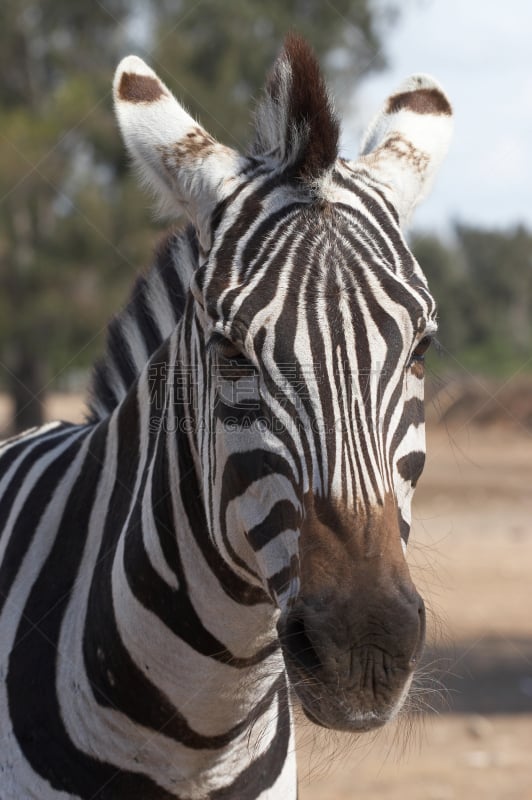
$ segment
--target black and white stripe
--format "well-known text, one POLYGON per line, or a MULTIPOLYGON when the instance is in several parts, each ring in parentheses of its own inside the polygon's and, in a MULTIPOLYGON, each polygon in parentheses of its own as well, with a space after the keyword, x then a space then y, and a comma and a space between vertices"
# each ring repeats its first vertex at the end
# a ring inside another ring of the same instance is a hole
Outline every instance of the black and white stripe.
POLYGON ((259 132, 252 156, 243 157, 219 145, 192 121, 148 67, 132 56, 120 65, 115 83, 117 111, 127 145, 166 204, 184 206, 193 226, 164 240, 150 272, 138 280, 127 308, 110 324, 107 351, 94 373, 88 422, 80 426, 57 423, 7 442, 0 450, 0 790, 1 799, 166 800, 289 799, 297 796, 290 685, 311 719, 327 727, 358 731, 378 726, 399 713, 423 639, 422 604, 410 580, 401 547, 409 532, 411 495, 423 465, 423 353, 435 328, 435 304, 399 230, 443 154, 451 112, 444 95, 430 78, 416 76, 392 97, 371 129, 361 158, 353 163, 337 159, 338 127, 316 64, 305 42, 292 36, 276 64, 258 115, 259 132))

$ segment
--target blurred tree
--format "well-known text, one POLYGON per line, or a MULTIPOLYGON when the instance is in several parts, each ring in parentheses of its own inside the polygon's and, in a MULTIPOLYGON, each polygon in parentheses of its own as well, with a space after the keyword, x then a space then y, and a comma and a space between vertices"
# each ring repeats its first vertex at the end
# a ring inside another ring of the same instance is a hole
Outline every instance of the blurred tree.
MULTIPOLYGON (((62 0, 5 0, 0 7, 0 105, 2 109, 0 164, 0 322, 2 382, 14 399, 17 430, 42 422, 43 389, 61 359, 67 365, 78 349, 90 343, 101 324, 101 309, 128 259, 127 253, 120 254, 121 242, 117 232, 116 216, 108 213, 116 198, 111 197, 111 169, 124 173, 124 162, 111 115, 110 76, 117 60, 117 50, 125 37, 124 29, 110 23, 109 14, 100 5, 62 0), (105 264, 107 293, 98 285, 105 264)), ((129 4, 124 0, 105 0, 116 19, 125 21, 129 4)))
POLYGON ((439 368, 455 370, 459 366, 489 374, 508 375, 528 364, 528 370, 532 369, 532 234, 521 226, 509 231, 496 231, 463 225, 456 225, 452 241, 444 241, 435 236, 417 234, 412 241, 413 250, 428 280, 439 309, 439 338, 446 356, 439 368))
POLYGON ((480 367, 488 368, 492 365, 503 364, 510 370, 516 369, 528 358, 532 358, 532 235, 521 226, 509 231, 488 231, 459 224, 456 228, 458 244, 463 254, 466 267, 466 280, 474 289, 474 301, 470 308, 470 325, 465 347, 470 354, 476 356, 480 367))

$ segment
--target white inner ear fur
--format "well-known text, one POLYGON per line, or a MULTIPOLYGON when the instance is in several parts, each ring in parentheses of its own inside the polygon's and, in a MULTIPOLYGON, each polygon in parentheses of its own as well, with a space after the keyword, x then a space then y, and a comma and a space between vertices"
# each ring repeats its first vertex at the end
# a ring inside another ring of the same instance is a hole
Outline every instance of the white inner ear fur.
MULTIPOLYGON (((200 242, 206 235, 207 221, 214 206, 229 190, 227 185, 238 172, 240 158, 236 152, 216 142, 185 110, 152 70, 141 59, 128 55, 119 65, 116 71, 113 86, 116 113, 124 141, 144 182, 156 197, 160 212, 174 216, 184 210, 196 226, 200 235, 200 242)), ((208 242, 202 241, 204 247, 208 242)))
POLYGON ((425 75, 414 75, 403 83, 394 94, 389 97, 384 107, 370 125, 363 140, 360 159, 352 166, 358 165, 367 169, 372 177, 382 184, 398 214, 401 226, 407 224, 414 209, 428 192, 441 162, 448 148, 452 131, 452 114, 450 105, 442 89, 434 79, 425 75))

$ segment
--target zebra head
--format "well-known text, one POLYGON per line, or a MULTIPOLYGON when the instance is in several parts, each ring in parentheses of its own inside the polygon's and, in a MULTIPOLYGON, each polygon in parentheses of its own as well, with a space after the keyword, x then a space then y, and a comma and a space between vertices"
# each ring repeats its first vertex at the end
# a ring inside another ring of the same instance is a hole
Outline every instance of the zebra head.
POLYGON ((441 88, 429 76, 414 75, 389 97, 367 134, 358 160, 338 158, 338 124, 315 58, 302 39, 289 37, 266 85, 265 96, 257 111, 255 143, 250 155, 242 156, 217 142, 194 121, 148 67, 132 56, 120 64, 115 83, 117 113, 128 148, 165 209, 185 210, 197 233, 198 257, 178 357, 193 370, 193 446, 212 540, 238 579, 261 591, 272 607, 288 673, 308 717, 324 726, 355 731, 378 727, 399 712, 424 643, 424 605, 410 577, 404 554, 410 525, 410 502, 424 463, 423 357, 436 329, 435 306, 422 273, 400 231, 428 187, 448 145, 452 110, 441 88))

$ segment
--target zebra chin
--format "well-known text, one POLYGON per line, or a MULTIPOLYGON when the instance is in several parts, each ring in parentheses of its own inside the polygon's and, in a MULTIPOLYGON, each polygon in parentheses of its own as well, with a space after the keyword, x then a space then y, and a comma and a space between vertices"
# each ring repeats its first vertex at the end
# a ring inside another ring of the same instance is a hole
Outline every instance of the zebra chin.
POLYGON ((324 690, 323 685, 315 695, 307 685, 304 689, 298 684, 301 678, 294 684, 294 690, 299 700, 302 711, 310 722, 326 729, 360 734, 377 730, 396 718, 404 704, 414 675, 410 674, 407 678, 405 684, 396 701, 387 707, 362 710, 358 708, 359 698, 352 699, 346 696, 342 698, 324 690))
MULTIPOLYGON (((394 717, 397 712, 394 710, 389 714, 380 714, 374 711, 364 712, 356 712, 348 711, 339 713, 333 709, 328 713, 330 718, 325 721, 323 716, 319 716, 301 701, 301 707, 305 715, 310 722, 324 728, 353 733, 366 733, 384 726, 388 721, 394 717)), ((317 713, 323 713, 321 710, 317 713)))

